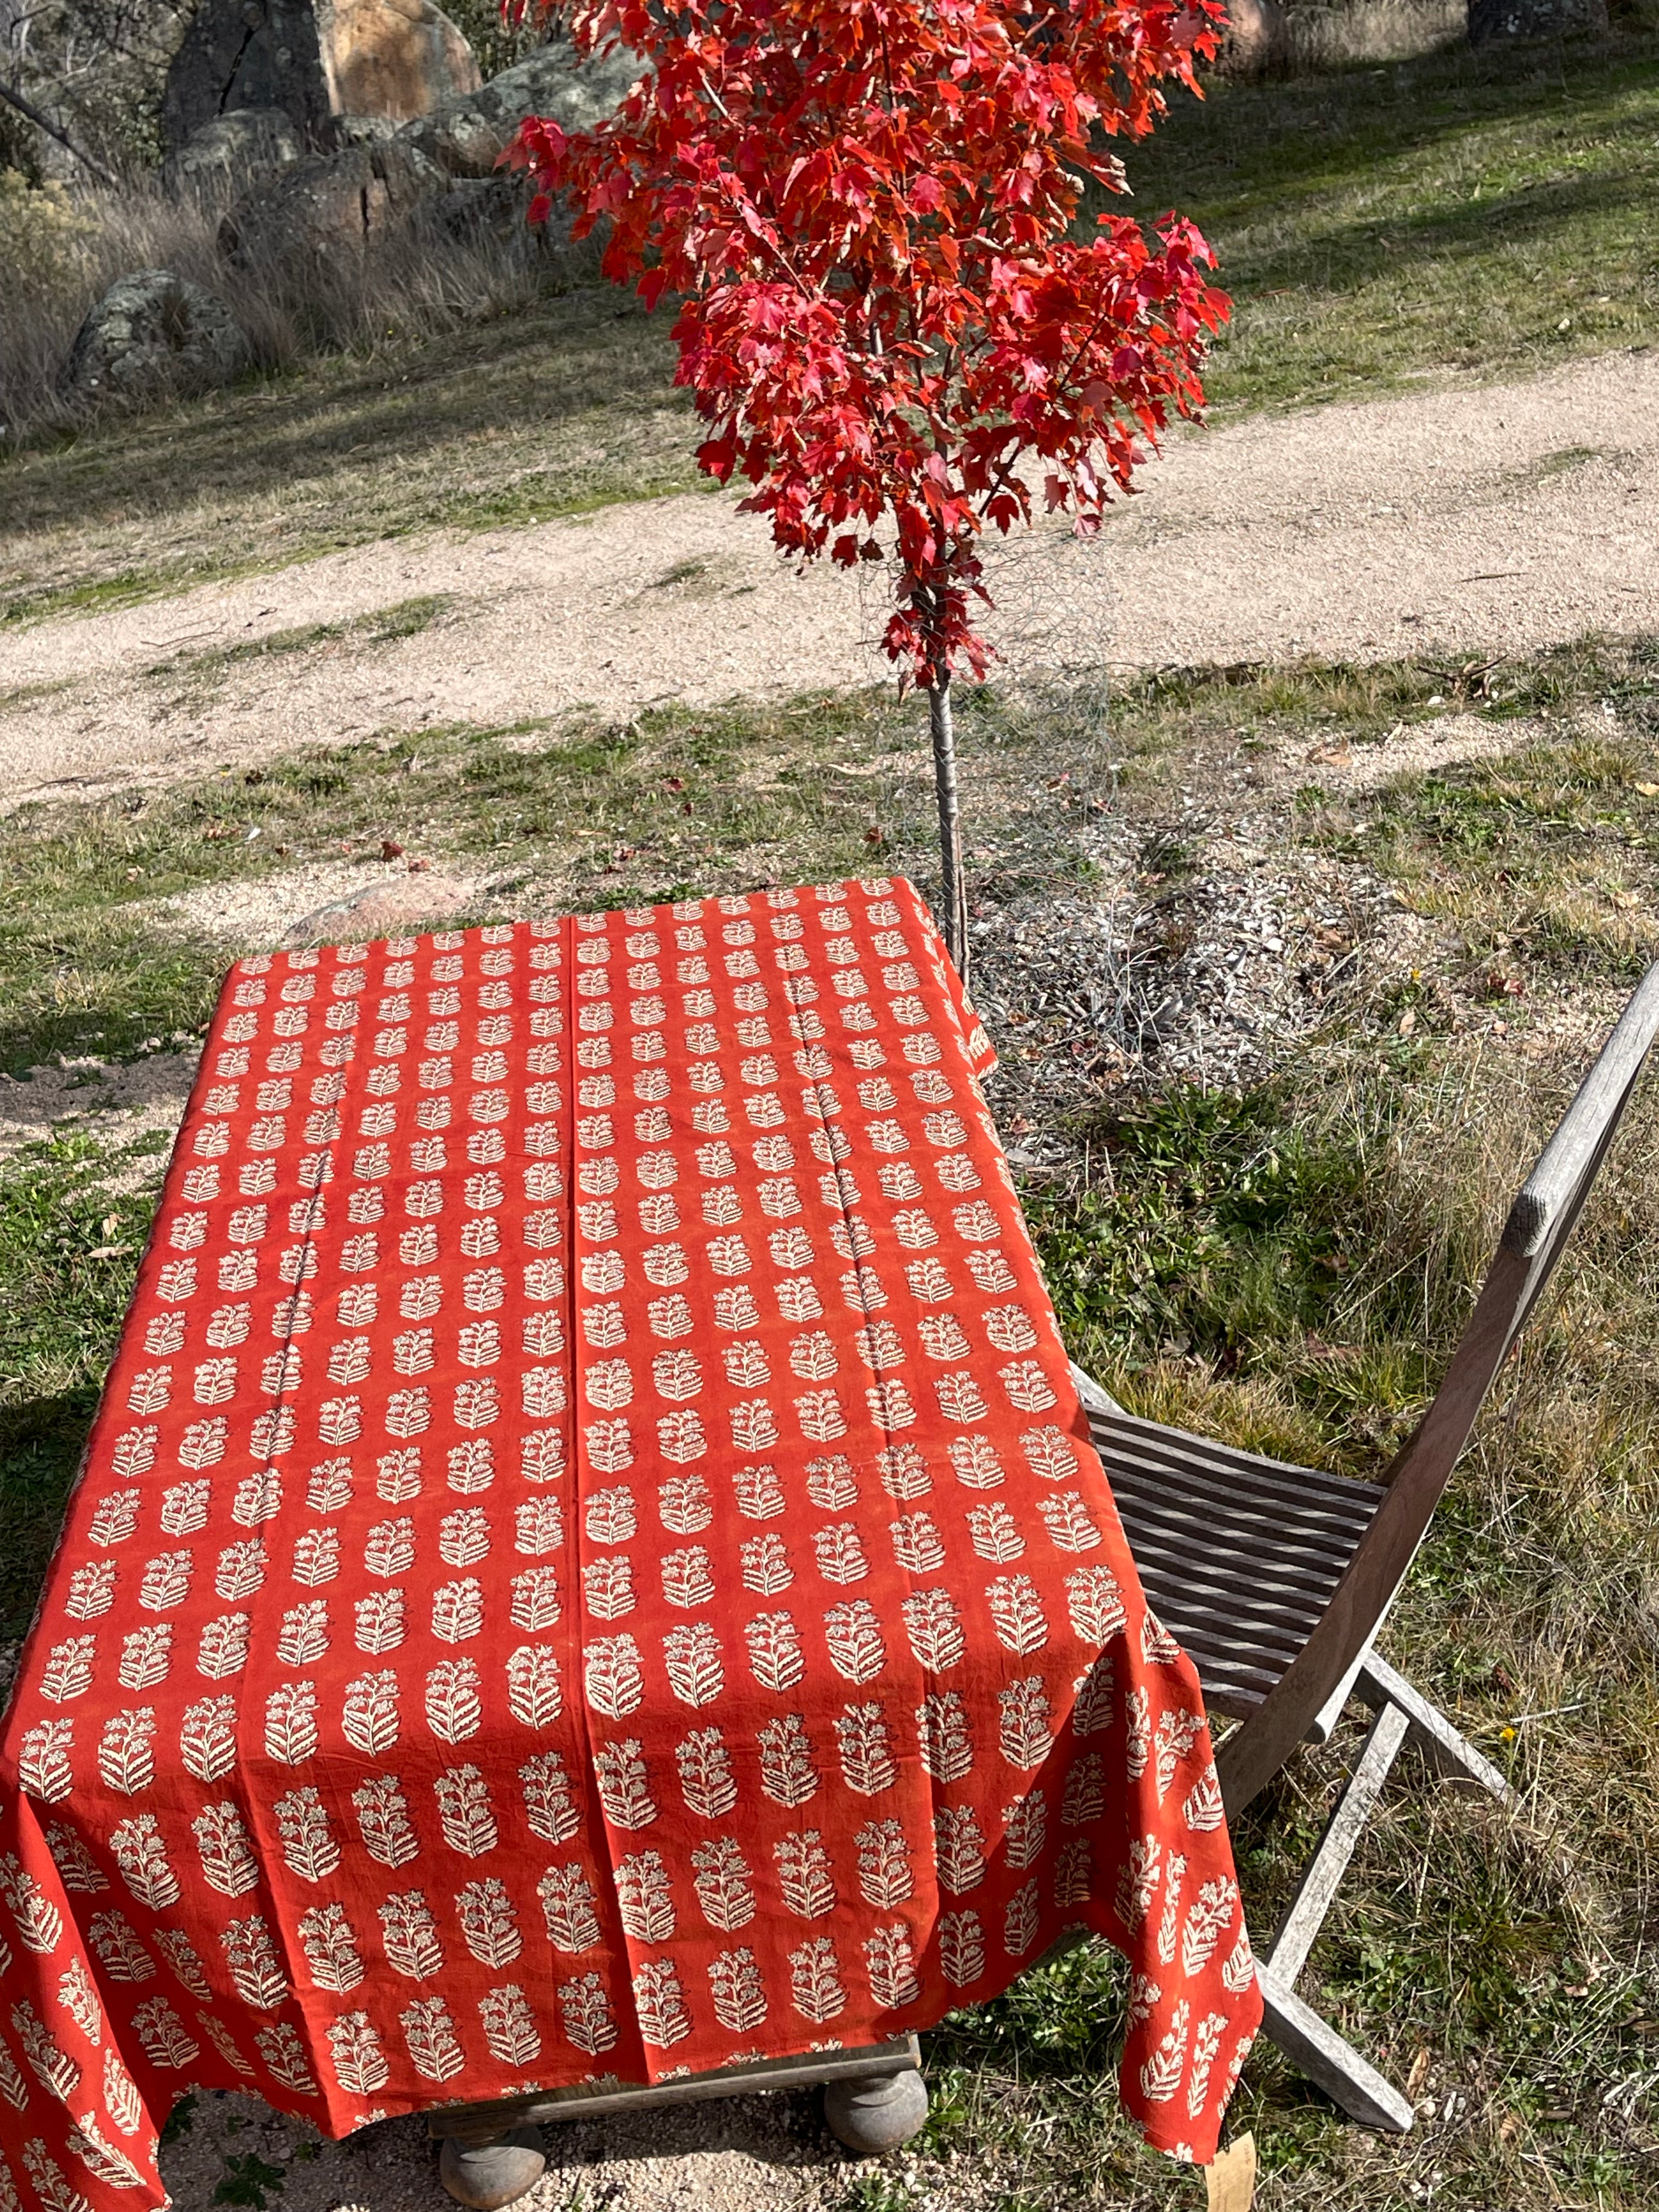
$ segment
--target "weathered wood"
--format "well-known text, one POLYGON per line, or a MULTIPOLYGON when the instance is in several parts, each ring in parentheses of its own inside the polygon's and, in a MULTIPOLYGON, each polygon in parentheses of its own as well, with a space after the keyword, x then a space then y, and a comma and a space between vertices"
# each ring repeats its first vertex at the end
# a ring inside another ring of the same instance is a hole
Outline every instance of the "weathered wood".
POLYGON ((1121 1451, 1111 1454, 1107 1463, 1119 1479, 1115 1486, 1133 1497, 1152 1534, 1163 1531, 1170 1543, 1188 1548, 1207 1530, 1214 1534, 1219 1516, 1238 1548, 1292 1585, 1316 1586, 1340 1572, 1380 1498, 1357 1500, 1347 1513, 1299 1514, 1291 1500, 1253 1496, 1243 1481, 1231 1494, 1221 1482, 1193 1483, 1176 1468, 1151 1470, 1121 1451))
POLYGON ((1072 1379, 1086 1413, 1121 1415, 1125 1410, 1103 1388, 1073 1361, 1069 1363, 1072 1379))
POLYGON ((1133 1446, 1132 1456, 1143 1464, 1178 1469, 1190 1480, 1202 1480, 1207 1472, 1224 1486, 1236 1480, 1292 1508, 1313 1510, 1322 1499, 1344 1510, 1350 1498, 1383 1487, 1297 1466, 1121 1413, 1091 1416, 1091 1426, 1097 1438, 1103 1438, 1108 1449, 1120 1435, 1133 1446))
POLYGON ((1414 2118, 1413 2105, 1381 2075, 1328 2023, 1266 1969, 1258 1967, 1258 1981, 1264 2003, 1264 2024, 1269 2035, 1304 2073, 1358 2124, 1389 2132, 1409 2132, 1414 2118))
POLYGON ((1537 1253, 1550 1224, 1593 1176, 1600 1149, 1620 1119, 1659 1027, 1659 963, 1654 964, 1633 994, 1588 1075, 1510 1209, 1502 1239, 1507 1248, 1525 1257, 1537 1253))
POLYGON ((1389 1701, 1377 1712, 1352 1773, 1297 1891, 1267 1951, 1264 1962, 1282 1985, 1292 1988, 1319 1933, 1355 1849, 1376 1803, 1411 1724, 1407 1713, 1389 1701))
POLYGON ((580 2084, 524 2099, 441 2108, 428 2114, 428 2132, 434 2137, 453 2136, 480 2142, 493 2141, 517 2125, 580 2120, 610 2114, 765 2091, 797 2090, 840 2079, 873 2077, 919 2069, 920 2046, 915 2035, 905 2035, 883 2045, 811 2053, 719 2069, 647 2085, 617 2084, 607 2089, 580 2084))
POLYGON ((1363 1662, 1356 1684, 1357 1694, 1376 1711, 1391 1705, 1405 1713, 1412 1723, 1412 1741, 1435 1771, 1449 1783, 1491 1795, 1513 1811, 1519 1809, 1521 1800, 1498 1770, 1471 1745, 1443 1714, 1394 1668, 1373 1652, 1363 1662))
POLYGON ((1408 2129, 1411 2106, 1291 1989, 1403 1741, 1414 1741, 1437 1773, 1513 1807, 1519 1802, 1500 1773, 1374 1650, 1374 1639, 1415 1554, 1488 1391, 1550 1276, 1607 1152, 1659 1027, 1659 963, 1638 987, 1511 1208, 1477 1303, 1434 1401, 1380 1485, 1351 1485, 1103 1409, 1085 1395, 1091 1425, 1151 1603, 1194 1659, 1209 1708, 1243 1723, 1218 1747, 1216 1764, 1227 1813, 1236 1816, 1308 1736, 1327 1736, 1352 1693, 1376 1713, 1355 1772, 1260 1972, 1270 2035, 1355 2118, 1378 2128, 1408 2129))
POLYGON ((1211 1710, 1240 1717, 1256 1711, 1302 1650, 1325 1612, 1384 1492, 1381 1486, 1302 1472, 1225 1445, 1183 1437, 1127 1414, 1091 1412, 1091 1425, 1150 1602, 1194 1661, 1211 1710))
POLYGON ((1217 1764, 1224 1803, 1231 1815, 1252 1801, 1307 1734, 1335 1686, 1365 1648, 1411 1564, 1493 1376, 1507 1353, 1530 1271, 1529 1263, 1500 1247, 1446 1379, 1407 1450, 1324 1614, 1261 1708, 1224 1746, 1217 1764))
POLYGON ((1355 1659, 1334 1687, 1309 1727, 1304 1741, 1322 1744, 1328 1741, 1355 1691, 1358 1675, 1372 1647, 1369 1642, 1364 1651, 1355 1659))

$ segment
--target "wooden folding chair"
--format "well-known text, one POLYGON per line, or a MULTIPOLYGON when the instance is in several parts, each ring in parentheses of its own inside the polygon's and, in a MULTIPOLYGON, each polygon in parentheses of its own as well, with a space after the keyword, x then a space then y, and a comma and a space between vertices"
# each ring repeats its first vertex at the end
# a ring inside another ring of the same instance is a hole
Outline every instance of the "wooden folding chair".
POLYGON ((1609 1147, 1659 1025, 1659 963, 1638 987, 1510 1210, 1477 1304, 1437 1395, 1413 1436, 1378 1482, 1347 1480, 1267 1458, 1131 1416, 1078 1370, 1078 1382, 1151 1606, 1194 1661, 1211 1711, 1242 1723, 1220 1747, 1217 1764, 1228 1814, 1247 1807, 1304 1740, 1327 1741, 1352 1697, 1375 1715, 1358 1760, 1295 1898, 1257 1965, 1269 2035, 1357 2122, 1401 2132, 1412 2126, 1413 2105, 1303 1999, 1293 1988, 1401 1745, 1410 1739, 1445 1779, 1514 1804, 1504 1777, 1374 1650, 1374 1639, 1416 1552, 1488 1389, 1547 1282, 1609 1147))

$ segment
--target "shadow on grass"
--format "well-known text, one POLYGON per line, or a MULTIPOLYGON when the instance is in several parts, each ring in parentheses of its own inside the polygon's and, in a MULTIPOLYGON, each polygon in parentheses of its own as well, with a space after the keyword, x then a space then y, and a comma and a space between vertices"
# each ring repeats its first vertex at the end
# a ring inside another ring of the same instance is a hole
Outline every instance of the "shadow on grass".
POLYGON ((1256 255, 1242 252, 1234 265, 1253 290, 1316 284, 1327 296, 1358 293, 1387 276, 1397 280, 1412 264, 1487 257, 1497 246, 1516 252, 1538 246, 1566 228, 1633 214, 1629 180, 1620 174, 1605 174, 1525 185, 1511 193, 1457 207, 1431 207, 1357 219, 1256 255))
MULTIPOLYGON (((520 510, 537 495, 535 453, 524 441, 594 413, 613 431, 674 404, 670 315, 647 319, 631 296, 600 284, 547 299, 530 308, 416 347, 391 344, 373 361, 327 356, 291 374, 241 384, 210 399, 131 422, 97 424, 53 447, 25 452, 0 465, 10 531, 40 532, 138 513, 162 519, 228 495, 253 500, 342 468, 407 467, 415 457, 459 448, 441 477, 422 487, 407 526, 478 520, 524 518, 520 510), (495 467, 495 441, 513 448, 510 469, 495 467)), ((541 501, 569 505, 631 491, 625 451, 607 472, 612 435, 598 436, 599 452, 580 466, 567 464, 539 487, 541 501)))
POLYGON ((1285 213, 1287 198, 1367 180, 1380 163, 1431 154, 1471 133, 1490 134, 1493 160, 1524 158, 1526 136, 1559 143, 1580 128, 1628 134, 1631 155, 1648 152, 1652 142, 1650 101, 1659 98, 1659 37, 1623 40, 1616 46, 1537 44, 1474 52, 1460 45, 1406 62, 1358 65, 1313 79, 1245 85, 1207 79, 1202 100, 1176 94, 1167 118, 1151 139, 1123 155, 1139 200, 1147 208, 1173 203, 1202 223, 1224 214, 1236 220, 1256 200, 1262 212, 1285 213), (1522 126, 1522 140, 1504 140, 1504 126, 1522 126))
POLYGON ((33 921, 26 915, 0 921, 0 977, 13 985, 0 996, 0 1073, 20 1078, 57 1060, 92 1054, 105 1062, 131 1060, 147 1042, 198 1035, 210 1014, 228 957, 222 947, 92 913, 60 910, 33 921))
POLYGON ((9 1638, 23 1635, 30 1623, 98 1403, 99 1391, 89 1381, 59 1396, 29 1400, 0 1408, 0 1637, 9 1638))
POLYGON ((1464 50, 1283 85, 1210 85, 1202 103, 1182 97, 1153 139, 1125 155, 1139 211, 1148 218, 1172 204, 1197 222, 1215 249, 1235 313, 1205 382, 1217 407, 1279 406, 1395 390, 1403 380, 1461 371, 1503 377, 1534 373, 1576 356, 1650 342, 1659 331, 1659 291, 1651 265, 1650 210, 1659 181, 1659 41, 1650 38, 1607 47, 1544 46, 1474 55, 1464 50))

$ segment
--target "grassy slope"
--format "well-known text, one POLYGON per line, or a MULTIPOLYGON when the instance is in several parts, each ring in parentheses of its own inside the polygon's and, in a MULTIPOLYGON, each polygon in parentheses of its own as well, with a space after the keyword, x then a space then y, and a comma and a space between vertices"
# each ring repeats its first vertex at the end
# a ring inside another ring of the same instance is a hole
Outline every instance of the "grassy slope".
MULTIPOLYGON (((1468 683, 1461 703, 1494 720, 1549 714, 1565 736, 1493 762, 1415 775, 1353 803, 1312 793, 1279 805, 1274 868, 1335 854, 1392 884, 1408 910, 1458 932, 1432 972, 1385 972, 1284 1076, 1240 1097, 1099 1096, 1069 1127, 1073 1169, 1032 1184, 1027 1200, 1070 1339, 1132 1401, 1165 1418, 1341 1468, 1376 1466, 1415 1417, 1463 1311, 1504 1186, 1564 1093, 1581 1046, 1548 1042, 1577 994, 1606 1004, 1659 942, 1659 710, 1651 654, 1589 647, 1468 683)), ((1388 1646, 1534 1794, 1531 1835, 1424 1790, 1409 1760, 1313 1961, 1327 2000, 1364 2045, 1435 2099, 1435 2114, 1403 2145, 1347 2130, 1270 2051, 1252 2063, 1238 2110, 1267 2159, 1262 2212, 1390 2212, 1422 2201, 1479 2212, 1544 2201, 1572 2212, 1638 2212, 1656 2147, 1650 2060, 1659 1995, 1642 1949, 1657 1771, 1649 1605, 1659 1422, 1659 1197, 1645 1170, 1659 1118, 1646 1104, 1551 1305, 1492 1407, 1390 1632, 1388 1646)), ((155 794, 136 815, 112 802, 37 811, 0 825, 0 866, 16 890, 0 953, 12 1064, 200 1025, 219 954, 156 929, 132 894, 175 890, 262 870, 262 848, 368 842, 418 817, 428 851, 502 869, 484 908, 511 913, 538 895, 580 905, 847 870, 867 853, 871 823, 908 836, 914 710, 866 697, 536 734, 451 731, 410 749, 368 744, 155 794)), ((900 2212, 922 2197, 1011 2212, 1063 2201, 1148 2209, 1191 2203, 1191 2185, 1134 2149, 1108 2088, 1122 1990, 1110 1956, 1089 1948, 932 2039, 937 2111, 920 2165, 860 2185, 867 2212, 900 2212)), ((0 1601, 20 1625, 117 1328, 153 1186, 144 1167, 68 1135, 0 1169, 0 1505, 10 1565, 0 1601)), ((1285 742, 1362 744, 1429 714, 1447 672, 1413 666, 1153 678, 1119 699, 1110 736, 1121 819, 1158 868, 1142 882, 1152 931, 1191 855, 1170 833, 1182 793, 1285 742)), ((963 702, 980 909, 1075 888, 1076 860, 1032 793, 1065 770, 1079 728, 983 695, 963 702)), ((1341 1743, 1299 1761, 1237 1832, 1254 1922, 1268 1928, 1334 1788, 1341 1743)))
POLYGON ((628 295, 599 285, 550 296, 534 307, 412 347, 391 337, 371 358, 339 355, 161 412, 96 428, 59 444, 0 459, 0 622, 64 609, 96 609, 419 529, 519 526, 615 501, 691 488, 697 480, 689 409, 673 390, 669 316, 646 317, 628 295))
POLYGON ((1197 221, 1214 246, 1237 313, 1206 383, 1220 414, 1388 392, 1408 380, 1458 373, 1485 378, 1523 376, 1580 354, 1651 342, 1659 328, 1659 47, 1650 41, 1607 52, 1587 47, 1464 51, 1292 84, 1212 87, 1203 104, 1183 98, 1161 132, 1125 159, 1143 218, 1172 204, 1197 221))
MULTIPOLYGON (((1310 82, 1212 88, 1203 104, 1182 96, 1160 133, 1127 155, 1137 210, 1149 220, 1170 204, 1197 218, 1215 243, 1238 311, 1209 381, 1219 412, 1390 391, 1409 376, 1523 374, 1581 352, 1649 342, 1659 323, 1653 220, 1659 161, 1659 40, 1616 48, 1444 56, 1310 82)), ((413 530, 517 525, 696 483, 694 419, 672 386, 669 314, 644 318, 627 297, 600 285, 416 348, 390 335, 373 356, 324 359, 297 373, 0 460, 0 621, 112 604, 413 530)))

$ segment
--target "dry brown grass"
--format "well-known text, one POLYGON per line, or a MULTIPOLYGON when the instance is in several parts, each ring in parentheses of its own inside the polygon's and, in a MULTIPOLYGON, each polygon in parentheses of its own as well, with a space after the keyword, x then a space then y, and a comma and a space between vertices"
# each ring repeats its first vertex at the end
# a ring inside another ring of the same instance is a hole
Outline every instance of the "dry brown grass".
POLYGON ((526 307, 568 270, 526 228, 513 234, 454 237, 426 222, 386 235, 359 256, 342 255, 325 264, 235 266, 220 251, 217 234, 228 196, 169 196, 153 177, 133 177, 119 189, 33 190, 11 175, 0 179, 0 293, 9 306, 0 322, 0 450, 85 426, 94 410, 62 380, 70 347, 86 313, 117 277, 138 269, 165 267, 220 297, 247 333, 252 368, 269 374, 319 352, 374 353, 390 340, 404 345, 526 307))
POLYGON ((1352 67, 1384 64, 1431 53, 1462 40, 1466 34, 1467 0, 1291 0, 1285 13, 1283 46, 1274 64, 1275 73, 1289 76, 1314 76, 1352 67))

